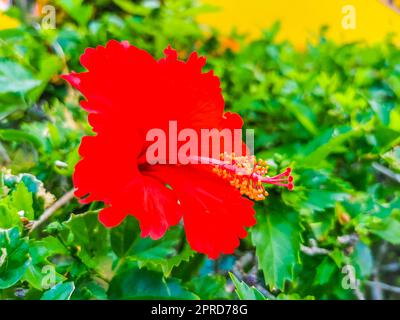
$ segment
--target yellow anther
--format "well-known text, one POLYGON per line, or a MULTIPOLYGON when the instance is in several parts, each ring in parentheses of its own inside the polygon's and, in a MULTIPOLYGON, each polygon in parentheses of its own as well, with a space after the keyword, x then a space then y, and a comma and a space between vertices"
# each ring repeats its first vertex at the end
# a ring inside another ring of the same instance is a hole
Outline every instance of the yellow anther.
POLYGON ((238 189, 241 194, 247 196, 251 199, 258 201, 264 200, 268 194, 265 190, 262 182, 252 176, 254 174, 260 177, 266 176, 268 170, 267 163, 263 160, 258 160, 253 156, 237 156, 233 153, 231 154, 225 153, 220 156, 222 161, 221 165, 216 165, 213 170, 217 175, 230 182, 231 185, 238 189))

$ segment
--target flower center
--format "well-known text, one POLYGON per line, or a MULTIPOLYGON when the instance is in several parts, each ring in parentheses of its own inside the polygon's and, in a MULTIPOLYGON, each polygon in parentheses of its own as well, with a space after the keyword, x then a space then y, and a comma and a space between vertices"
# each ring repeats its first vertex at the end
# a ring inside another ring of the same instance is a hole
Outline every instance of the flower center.
POLYGON ((220 155, 221 161, 213 160, 212 163, 214 167, 213 170, 217 175, 226 180, 232 185, 239 190, 242 195, 245 195, 252 199, 257 201, 264 200, 268 193, 265 189, 264 184, 269 184, 286 187, 289 190, 293 190, 294 186, 293 182, 293 178, 291 174, 291 168, 288 168, 283 172, 275 176, 271 177, 267 175, 268 167, 266 161, 259 159, 257 160, 255 156, 237 156, 233 153, 231 154, 225 153, 220 155))

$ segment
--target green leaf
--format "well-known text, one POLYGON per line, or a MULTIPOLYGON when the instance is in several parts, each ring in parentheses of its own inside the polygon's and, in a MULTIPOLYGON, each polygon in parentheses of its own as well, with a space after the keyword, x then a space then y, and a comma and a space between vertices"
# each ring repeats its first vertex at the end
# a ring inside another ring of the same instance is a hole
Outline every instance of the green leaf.
POLYGON ((390 114, 393 108, 392 106, 384 102, 379 102, 371 100, 372 101, 369 101, 371 107, 377 115, 380 120, 382 123, 383 124, 387 126, 390 122, 390 114))
POLYGON ((17 179, 18 181, 22 181, 24 184, 28 189, 28 191, 37 195, 37 193, 42 189, 43 191, 43 183, 33 175, 32 174, 22 173, 24 174, 19 174, 17 179))
POLYGON ((139 5, 127 0, 113 0, 113 2, 123 10, 128 13, 133 15, 146 16, 150 14, 152 10, 153 9, 149 8, 139 5))
POLYGON ((0 228, 7 229, 12 228, 17 226, 18 228, 22 230, 22 224, 18 211, 11 203, 11 199, 10 197, 6 197, 6 198, 0 200, 0 228))
POLYGON ((32 263, 48 262, 47 258, 56 255, 67 255, 70 253, 65 246, 61 242, 58 238, 52 236, 48 236, 38 240, 30 240, 30 245, 29 249, 30 255, 32 259, 32 263))
POLYGON ((128 252, 129 259, 137 260, 140 266, 146 266, 157 271, 161 268, 165 276, 168 276, 174 267, 178 266, 183 261, 188 261, 194 253, 186 242, 186 240, 183 234, 183 230, 181 226, 176 226, 167 231, 167 232, 160 240, 153 240, 149 238, 138 238, 128 252))
MULTIPOLYGON (((360 134, 360 129, 356 129, 347 127, 338 127, 340 128, 331 129, 329 132, 329 139, 326 143, 321 141, 321 145, 318 147, 304 158, 302 160, 302 164, 307 167, 316 167, 320 166, 323 162, 331 153, 336 151, 346 142, 350 139, 360 134)), ((320 141, 320 136, 315 139, 320 141)), ((311 143, 315 143, 313 140, 311 143)))
POLYGON ((233 273, 229 273, 231 279, 235 286, 235 291, 237 294, 240 300, 267 300, 265 296, 254 287, 254 286, 250 287, 243 281, 239 281, 234 275, 233 273))
POLYGON ((316 270, 316 274, 314 280, 314 285, 324 285, 330 282, 335 272, 338 268, 332 259, 328 257, 325 257, 323 261, 319 264, 316 270))
POLYGON ((374 265, 373 260, 373 258, 371 250, 366 244, 360 241, 356 244, 354 252, 351 258, 352 264, 355 266, 356 270, 356 274, 365 278, 367 278, 372 274, 374 265))
POLYGON ((34 89, 29 93, 29 96, 32 101, 36 101, 41 95, 45 89, 52 77, 58 73, 62 68, 62 61, 58 56, 46 54, 41 57, 39 65, 40 72, 37 74, 37 78, 42 81, 41 85, 34 89))
MULTIPOLYGON (((191 249, 189 244, 186 241, 183 246, 182 250, 177 250, 173 256, 168 258, 169 259, 165 259, 163 263, 160 261, 161 266, 163 272, 165 276, 169 276, 173 269, 176 267, 180 266, 182 262, 189 262, 191 258, 195 255, 195 252, 191 249)), ((184 241, 186 240, 181 240, 184 241)))
POLYGON ((33 202, 32 195, 28 190, 28 189, 23 182, 20 182, 17 186, 16 188, 11 195, 12 197, 12 205, 19 211, 23 211, 23 214, 27 219, 32 220, 34 219, 33 202))
POLYGON ((315 135, 319 132, 315 124, 315 116, 312 112, 312 109, 307 106, 306 106, 298 101, 281 101, 281 102, 297 119, 303 126, 307 131, 313 135, 315 135))
POLYGON ((71 297, 75 289, 75 286, 73 282, 68 282, 64 283, 60 283, 43 293, 43 294, 40 300, 70 300, 71 297))
POLYGON ((31 73, 23 67, 17 63, 9 60, 0 59, 0 93, 4 93, 11 92, 15 93, 18 92, 23 93, 28 91, 40 85, 41 81, 34 79, 32 73, 31 73))
POLYGON ((218 275, 204 275, 206 276, 193 277, 187 285, 190 290, 195 293, 202 299, 210 300, 213 299, 228 299, 232 296, 225 290, 226 284, 226 280, 224 276, 218 275))
POLYGON ((148 270, 144 268, 139 269, 136 263, 131 262, 122 267, 116 276, 112 280, 108 292, 109 299, 197 299, 197 296, 183 287, 177 279, 172 278, 164 279, 162 273, 148 270))
POLYGON ((69 220, 65 224, 70 231, 70 234, 66 237, 69 244, 77 250, 77 255, 87 267, 102 273, 107 278, 111 273, 112 265, 115 259, 115 255, 112 251, 110 243, 110 239, 109 230, 104 227, 98 220, 98 212, 87 212, 87 213, 76 215, 73 214, 69 220))
POLYGON ((268 212, 268 207, 264 207, 259 211, 256 225, 252 231, 252 241, 256 248, 256 253, 259 263, 259 267, 263 272, 266 284, 273 288, 283 289, 286 280, 293 280, 294 266, 300 262, 299 256, 300 244, 301 239, 300 234, 299 215, 293 212, 286 212, 283 210, 280 212, 268 212))
POLYGON ((276 298, 278 300, 315 300, 315 297, 310 295, 303 297, 297 293, 289 294, 280 293, 276 298))
POLYGON ((173 256, 176 252, 174 247, 178 245, 179 241, 180 230, 177 228, 169 230, 160 240, 154 240, 150 238, 139 238, 133 245, 128 253, 130 257, 134 257, 142 261, 149 261, 162 260, 173 256))
POLYGON ((322 211, 328 208, 332 208, 335 206, 336 202, 340 202, 350 197, 350 195, 345 193, 332 191, 328 190, 323 190, 313 189, 308 192, 307 196, 307 200, 303 204, 303 208, 308 208, 314 211, 322 211))
POLYGON ((0 101, 2 105, 1 104, 0 113, 0 119, 1 121, 4 117, 5 118, 11 114, 20 110, 24 110, 29 107, 28 106, 27 102, 22 97, 18 95, 12 94, 0 94, 0 101))
POLYGON ((76 287, 71 300, 94 300, 92 299, 101 300, 107 300, 107 288, 108 284, 103 281, 96 279, 83 279, 83 280, 75 283, 76 287))
POLYGON ((89 5, 83 4, 83 0, 59 0, 57 1, 64 10, 76 21, 82 26, 86 26, 90 19, 93 14, 94 9, 93 6, 89 5))
POLYGON ((18 228, 7 229, 9 230, 0 229, 0 289, 9 288, 19 281, 25 273, 30 261, 28 253, 29 248, 26 240, 20 238, 18 228))
POLYGON ((191 250, 184 237, 182 227, 178 226, 174 227, 167 231, 165 235, 160 240, 153 240, 149 238, 141 238, 139 226, 137 220, 132 217, 127 217, 123 223, 117 227, 112 229, 110 233, 111 237, 111 244, 114 251, 121 259, 125 257, 131 260, 138 261, 139 266, 145 266, 156 271, 162 270, 166 277, 171 273, 173 268, 179 266, 181 262, 188 261, 195 253, 191 250))
POLYGON ((5 141, 22 142, 28 142, 30 143, 38 149, 44 148, 42 142, 36 135, 25 132, 20 130, 12 129, 0 129, 0 139, 7 140, 5 141))
POLYGON ((398 218, 391 216, 390 217, 380 222, 375 224, 375 222, 371 227, 371 231, 372 233, 377 235, 383 239, 391 243, 396 245, 400 244, 400 222, 398 218))
POLYGON ((113 250, 117 255, 117 256, 121 258, 126 256, 130 250, 134 242, 138 239, 140 232, 139 224, 135 218, 131 216, 127 216, 123 222, 119 226, 112 228, 110 232, 110 236, 111 246, 113 250))

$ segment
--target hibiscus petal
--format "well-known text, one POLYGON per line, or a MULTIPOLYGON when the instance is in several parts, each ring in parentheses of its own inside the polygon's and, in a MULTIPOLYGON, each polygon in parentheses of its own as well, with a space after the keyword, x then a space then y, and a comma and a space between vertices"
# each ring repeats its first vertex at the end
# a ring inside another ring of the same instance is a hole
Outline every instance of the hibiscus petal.
POLYGON ((164 235, 168 228, 179 223, 180 219, 183 217, 175 194, 162 183, 153 178, 142 175, 139 175, 134 179, 124 188, 114 195, 111 201, 112 203, 111 207, 98 218, 107 226, 115 226, 112 224, 121 222, 127 214, 132 215, 138 219, 141 231, 141 236, 145 237, 149 236, 155 240, 160 238, 164 235), (109 215, 113 215, 111 218, 109 215))
POLYGON ((141 190, 143 191, 143 199, 142 206, 140 206, 134 214, 140 222, 141 234, 142 237, 150 236, 154 240, 161 238, 165 233, 169 227, 177 225, 183 216, 176 197, 174 193, 164 185, 152 178, 143 176, 143 186, 141 190))
POLYGON ((113 207, 106 207, 99 212, 99 221, 105 226, 110 228, 111 227, 115 227, 119 225, 126 217, 127 213, 122 210, 116 209, 113 207))
POLYGON ((239 192, 228 183, 222 180, 210 171, 201 169, 202 166, 160 166, 152 168, 151 174, 168 182, 179 196, 179 200, 184 214, 183 217, 187 240, 192 248, 197 251, 206 254, 213 259, 217 258, 221 253, 227 254, 231 254, 239 244, 239 239, 246 237, 247 233, 245 227, 250 227, 256 223, 254 216, 253 202, 241 196, 239 192))
POLYGON ((122 122, 136 119, 140 120, 139 124, 143 126, 149 123, 146 118, 157 115, 152 121, 153 127, 158 127, 169 120, 177 120, 180 127, 199 129, 223 127, 224 103, 219 80, 211 71, 204 73, 202 71, 206 61, 204 57, 199 57, 195 52, 191 54, 186 63, 178 59, 177 52, 169 46, 165 51, 165 58, 156 61, 150 54, 127 43, 110 40, 105 47, 88 48, 81 57, 81 63, 89 71, 80 73, 73 72, 62 77, 82 93, 87 100, 83 107, 90 112, 98 112, 107 114, 106 118, 110 123, 114 117, 122 122))
POLYGON ((87 72, 78 73, 72 72, 70 74, 61 76, 66 80, 83 94, 87 100, 82 107, 88 111, 103 114, 103 122, 108 123, 108 126, 115 125, 116 121, 123 121, 126 125, 129 119, 131 124, 135 119, 143 121, 138 115, 146 111, 149 115, 149 109, 142 109, 146 101, 146 97, 151 97, 153 92, 153 87, 152 83, 153 79, 157 77, 156 73, 157 61, 147 52, 130 45, 127 41, 120 42, 112 40, 107 43, 105 47, 101 46, 86 49, 84 54, 80 58, 82 65, 87 68, 87 72))
POLYGON ((137 155, 141 148, 142 139, 138 136, 134 134, 130 135, 130 141, 123 141, 116 135, 112 133, 104 133, 93 136, 89 136, 83 137, 79 150, 79 154, 83 157, 76 166, 73 176, 74 187, 76 188, 75 195, 80 198, 82 203, 89 203, 93 201, 102 201, 110 204, 111 198, 114 193, 119 192, 119 188, 125 187, 126 183, 138 175, 139 173, 136 161, 137 155))

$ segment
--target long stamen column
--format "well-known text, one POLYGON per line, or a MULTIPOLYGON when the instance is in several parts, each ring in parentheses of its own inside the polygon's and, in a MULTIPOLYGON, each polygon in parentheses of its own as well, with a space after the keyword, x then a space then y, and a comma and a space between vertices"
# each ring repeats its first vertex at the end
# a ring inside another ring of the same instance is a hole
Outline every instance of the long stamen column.
POLYGON ((264 200, 268 193, 264 188, 264 184, 270 184, 285 187, 289 190, 293 190, 294 187, 293 178, 291 174, 291 168, 287 168, 284 172, 272 177, 267 176, 268 168, 267 162, 261 159, 257 160, 255 156, 237 156, 225 153, 226 154, 221 154, 221 160, 210 160, 210 164, 214 166, 213 171, 221 177, 229 182, 243 194, 254 200, 264 200))

